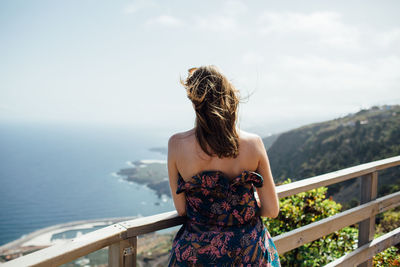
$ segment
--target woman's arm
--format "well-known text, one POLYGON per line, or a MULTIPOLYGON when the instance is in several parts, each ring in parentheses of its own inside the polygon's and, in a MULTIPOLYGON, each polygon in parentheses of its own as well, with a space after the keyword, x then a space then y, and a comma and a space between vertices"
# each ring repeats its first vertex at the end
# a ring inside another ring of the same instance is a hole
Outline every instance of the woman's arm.
POLYGON ((169 182, 174 205, 177 211, 179 216, 186 216, 186 202, 185 193, 176 194, 178 177, 178 171, 176 163, 178 147, 179 143, 176 134, 170 137, 168 144, 168 170, 169 182))
POLYGON ((257 171, 264 179, 263 186, 259 188, 256 188, 259 197, 260 203, 261 216, 274 218, 278 216, 279 210, 279 202, 278 197, 276 193, 275 186, 267 154, 262 140, 259 136, 257 138, 256 144, 259 157, 259 161, 257 171))

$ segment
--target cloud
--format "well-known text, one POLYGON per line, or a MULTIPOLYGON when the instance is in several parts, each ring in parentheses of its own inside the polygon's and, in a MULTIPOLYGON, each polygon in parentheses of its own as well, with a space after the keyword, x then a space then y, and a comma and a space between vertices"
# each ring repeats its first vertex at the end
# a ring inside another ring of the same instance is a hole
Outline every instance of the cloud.
POLYGON ((136 12, 139 8, 137 4, 135 3, 131 3, 133 4, 130 4, 127 6, 123 8, 123 13, 127 14, 131 14, 136 12))
POLYGON ((239 23, 239 18, 247 13, 248 7, 241 1, 237 0, 223 1, 222 4, 219 8, 220 12, 216 14, 206 14, 203 16, 199 16, 195 17, 194 22, 195 27, 200 30, 213 32, 220 33, 228 33, 226 34, 236 33, 236 34, 241 32, 242 24, 244 27, 246 23, 239 23))
POLYGON ((229 1, 225 1, 223 5, 222 10, 226 15, 231 16, 237 16, 237 15, 245 13, 248 9, 248 7, 241 1, 235 0, 231 0, 229 1))
POLYGON ((264 62, 264 57, 260 54, 256 53, 252 51, 248 51, 242 55, 242 62, 247 65, 258 64, 260 64, 264 62))
POLYGON ((395 45, 396 43, 400 43, 400 28, 397 28, 378 34, 377 38, 375 39, 378 44, 379 45, 385 47, 392 46, 390 45, 395 45))
POLYGON ((157 7, 157 4, 151 1, 138 0, 138 1, 133 2, 125 6, 122 11, 125 14, 133 14, 137 12, 142 9, 149 8, 157 7))
POLYGON ((147 22, 148 25, 158 25, 170 27, 176 27, 182 25, 182 23, 180 19, 176 17, 168 15, 162 15, 152 18, 150 18, 147 22))
POLYGON ((286 34, 312 37, 310 41, 317 41, 323 44, 334 46, 339 46, 348 48, 352 47, 355 48, 359 46, 359 42, 360 32, 356 27, 347 25, 343 23, 341 14, 334 12, 316 12, 308 14, 287 12, 283 13, 271 12, 265 12, 259 17, 258 22, 259 32, 266 35, 277 34, 286 34))
POLYGON ((331 102, 351 104, 364 101, 367 99, 373 99, 378 100, 387 98, 387 93, 395 92, 400 75, 397 70, 400 69, 400 57, 389 57, 371 60, 367 62, 360 63, 329 59, 320 57, 286 57, 277 68, 276 72, 269 75, 266 79, 269 88, 276 88, 280 93, 285 92, 295 98, 313 104, 313 100, 317 99, 322 102, 326 102, 329 106, 331 102))
POLYGON ((200 17, 195 18, 195 24, 198 29, 207 31, 218 32, 229 32, 236 31, 238 27, 237 23, 235 19, 231 17, 222 15, 212 15, 214 16, 200 17))

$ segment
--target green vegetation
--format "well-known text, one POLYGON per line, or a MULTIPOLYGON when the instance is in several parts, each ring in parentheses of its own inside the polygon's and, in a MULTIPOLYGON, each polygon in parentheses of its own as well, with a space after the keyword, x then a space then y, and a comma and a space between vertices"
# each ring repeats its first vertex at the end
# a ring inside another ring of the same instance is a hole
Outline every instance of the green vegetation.
POLYGON ((389 232, 395 229, 400 227, 400 207, 398 207, 398 208, 390 210, 384 213, 377 216, 377 226, 376 231, 378 235, 384 234, 389 232))
MULTIPOLYGON (((341 211, 341 205, 332 200, 332 198, 327 199, 325 195, 328 189, 325 186, 320 188, 300 193, 296 195, 280 199, 280 212, 277 218, 272 219, 268 218, 263 218, 265 224, 272 236, 276 236, 333 215, 341 211)), ((281 266, 292 266, 296 267, 305 266, 322 266, 352 251, 357 247, 358 229, 356 226, 350 226, 323 237, 286 253, 280 256, 281 266)), ((400 207, 378 215, 375 238, 400 227, 400 207)), ((373 257, 374 266, 400 266, 400 243, 399 245, 391 247, 373 257)), ((289 178, 284 184, 292 182, 289 178)))
POLYGON ((267 150, 270 148, 277 139, 279 136, 279 134, 273 134, 267 137, 264 137, 263 140, 264 145, 267 150))
POLYGON ((373 266, 376 267, 398 266, 400 266, 400 249, 397 247, 393 246, 378 254, 373 258, 373 266))
MULTIPOLYGON (((388 106, 376 107, 329 121, 304 126, 281 134, 268 150, 271 165, 275 180, 279 183, 289 177, 293 177, 298 180, 381 159, 400 155, 400 105, 388 106)), ((351 180, 343 183, 333 185, 328 188, 328 196, 332 195, 348 208, 358 204, 358 197, 354 198, 354 191, 357 187, 357 180, 351 180), (346 192, 338 198, 334 196, 341 191, 346 192)), ((400 190, 400 182, 399 167, 394 167, 379 173, 379 196, 400 190)))
MULTIPOLYGON (((327 190, 326 186, 320 188, 300 193, 296 195, 280 199, 280 212, 277 218, 271 219, 264 218, 264 222, 272 236, 275 236, 293 230, 311 223, 333 215, 340 212, 342 206, 331 199, 326 199, 325 195, 327 190)), ((337 258, 338 258, 351 251, 356 247, 356 242, 358 234, 357 228, 353 227, 347 227, 288 252, 281 256, 280 259, 282 266, 322 266, 337 258)), ((291 183, 290 179, 283 183, 291 183)))
MULTIPOLYGON (((400 207, 390 210, 384 213, 377 216, 377 222, 375 238, 380 236, 393 230, 400 227, 400 207)), ((378 254, 373 258, 373 265, 378 267, 391 266, 400 266, 400 244, 393 246, 378 254)))

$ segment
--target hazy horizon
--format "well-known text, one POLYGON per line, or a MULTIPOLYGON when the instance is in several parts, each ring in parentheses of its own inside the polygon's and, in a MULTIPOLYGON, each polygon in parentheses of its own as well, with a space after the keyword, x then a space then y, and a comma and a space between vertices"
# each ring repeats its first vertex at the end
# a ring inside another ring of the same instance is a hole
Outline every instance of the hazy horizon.
MULTIPOLYGON (((133 124, 116 124, 112 125, 99 123, 91 123, 75 121, 75 122, 67 121, 69 122, 55 121, 8 121, 4 120, 0 122, 0 129, 3 125, 6 127, 12 125, 22 127, 29 127, 26 129, 43 128, 52 129, 58 131, 65 129, 66 132, 71 132, 71 130, 84 134, 91 133, 97 129, 100 131, 104 131, 111 136, 118 133, 126 136, 130 134, 135 135, 139 129, 142 133, 143 137, 150 134, 155 139, 155 143, 153 147, 166 146, 166 142, 169 136, 175 132, 173 128, 169 128, 164 126, 150 125, 142 125, 136 126, 133 124)), ((329 117, 317 120, 307 120, 285 121, 281 123, 275 122, 277 123, 261 125, 261 122, 258 126, 248 127, 243 127, 239 126, 240 129, 253 132, 264 138, 274 134, 280 134, 304 126, 316 123, 319 123, 336 119, 353 114, 361 110, 361 109, 354 112, 350 112, 339 116, 329 117)), ((364 109, 371 108, 373 106, 366 108, 361 108, 364 109)), ((189 129, 182 129, 183 131, 189 129)))

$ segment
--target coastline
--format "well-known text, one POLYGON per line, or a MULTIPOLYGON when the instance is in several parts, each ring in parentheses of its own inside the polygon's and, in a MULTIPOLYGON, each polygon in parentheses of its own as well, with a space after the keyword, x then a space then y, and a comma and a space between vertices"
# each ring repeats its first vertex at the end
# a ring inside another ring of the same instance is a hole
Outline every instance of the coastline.
POLYGON ((0 246, 0 253, 6 250, 15 249, 16 247, 27 246, 50 246, 60 242, 74 238, 59 239, 55 239, 51 240, 52 235, 59 234, 63 232, 68 231, 74 230, 78 232, 83 229, 88 229, 101 227, 105 227, 112 224, 123 221, 127 220, 131 220, 137 218, 137 216, 128 217, 106 218, 87 220, 75 221, 57 224, 42 228, 28 234, 24 235, 17 239, 13 241, 7 243, 0 246))
POLYGON ((121 169, 115 173, 117 176, 121 177, 126 181, 144 185, 151 189, 155 191, 160 199, 163 199, 163 195, 164 196, 171 198, 171 194, 169 186, 169 181, 168 177, 167 164, 166 160, 143 159, 145 160, 128 161, 127 164, 130 167, 121 169))
POLYGON ((0 257, 9 260, 19 256, 22 254, 27 254, 31 252, 57 244, 66 242, 83 234, 123 221, 137 218, 137 215, 132 217, 105 218, 99 219, 85 220, 75 221, 54 225, 34 231, 15 240, 0 246, 0 257), (58 235, 63 237, 62 233, 69 233, 75 231, 76 235, 69 238, 53 238, 58 235))

